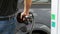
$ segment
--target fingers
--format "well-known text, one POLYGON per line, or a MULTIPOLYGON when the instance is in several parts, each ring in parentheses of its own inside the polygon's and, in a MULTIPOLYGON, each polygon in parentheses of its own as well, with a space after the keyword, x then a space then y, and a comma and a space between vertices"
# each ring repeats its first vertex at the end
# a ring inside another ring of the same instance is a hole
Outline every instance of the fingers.
POLYGON ((24 22, 25 18, 24 19, 25 15, 24 13, 23 13, 22 12, 20 17, 24 22))
POLYGON ((29 16, 29 13, 23 12, 22 11, 20 18, 24 20, 26 19, 25 16, 29 16))
POLYGON ((25 16, 25 13, 21 13, 21 17, 20 15, 21 19, 25 16))
POLYGON ((20 17, 22 20, 22 13, 20 17))

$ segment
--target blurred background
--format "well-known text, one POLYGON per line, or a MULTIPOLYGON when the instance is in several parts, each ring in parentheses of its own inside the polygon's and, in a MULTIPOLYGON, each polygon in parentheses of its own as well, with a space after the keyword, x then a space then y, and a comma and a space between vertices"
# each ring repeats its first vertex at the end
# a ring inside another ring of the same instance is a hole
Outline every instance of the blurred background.
POLYGON ((35 21, 38 23, 42 23, 48 26, 49 27, 51 27, 51 21, 50 23, 51 18, 50 13, 51 15, 51 0, 32 0, 33 2, 32 6, 33 12, 35 15, 36 13, 35 17, 36 15, 35 19, 36 17, 35 21))
POLYGON ((51 3, 51 0, 32 0, 34 4, 35 3, 40 4, 41 3, 45 4, 46 3, 51 3))

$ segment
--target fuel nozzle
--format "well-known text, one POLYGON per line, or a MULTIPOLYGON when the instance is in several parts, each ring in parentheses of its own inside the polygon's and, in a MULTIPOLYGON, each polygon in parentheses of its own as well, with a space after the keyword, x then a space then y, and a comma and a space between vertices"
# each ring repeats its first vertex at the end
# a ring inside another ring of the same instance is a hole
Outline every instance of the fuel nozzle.
POLYGON ((21 17, 21 12, 17 14, 17 19, 18 23, 23 23, 27 25, 30 23, 32 23, 32 22, 34 18, 33 14, 32 14, 30 11, 29 16, 23 16, 21 20, 20 15, 21 17), (24 17, 25 19, 24 21, 23 19, 24 17))

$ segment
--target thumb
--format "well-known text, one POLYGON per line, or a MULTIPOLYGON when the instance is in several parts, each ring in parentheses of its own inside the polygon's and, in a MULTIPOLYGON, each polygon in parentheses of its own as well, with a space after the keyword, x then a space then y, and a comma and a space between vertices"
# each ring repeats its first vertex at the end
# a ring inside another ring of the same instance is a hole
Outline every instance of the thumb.
POLYGON ((20 18, 22 19, 22 12, 20 18))

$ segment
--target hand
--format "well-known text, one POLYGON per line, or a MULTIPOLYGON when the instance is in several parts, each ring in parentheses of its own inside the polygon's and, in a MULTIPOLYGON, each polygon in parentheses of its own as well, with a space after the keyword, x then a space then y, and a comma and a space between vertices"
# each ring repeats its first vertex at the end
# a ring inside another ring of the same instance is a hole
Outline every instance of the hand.
MULTIPOLYGON (((23 12, 21 14, 21 20, 23 16, 29 16, 29 13, 23 12)), ((22 19, 25 20, 25 18, 22 19)))

